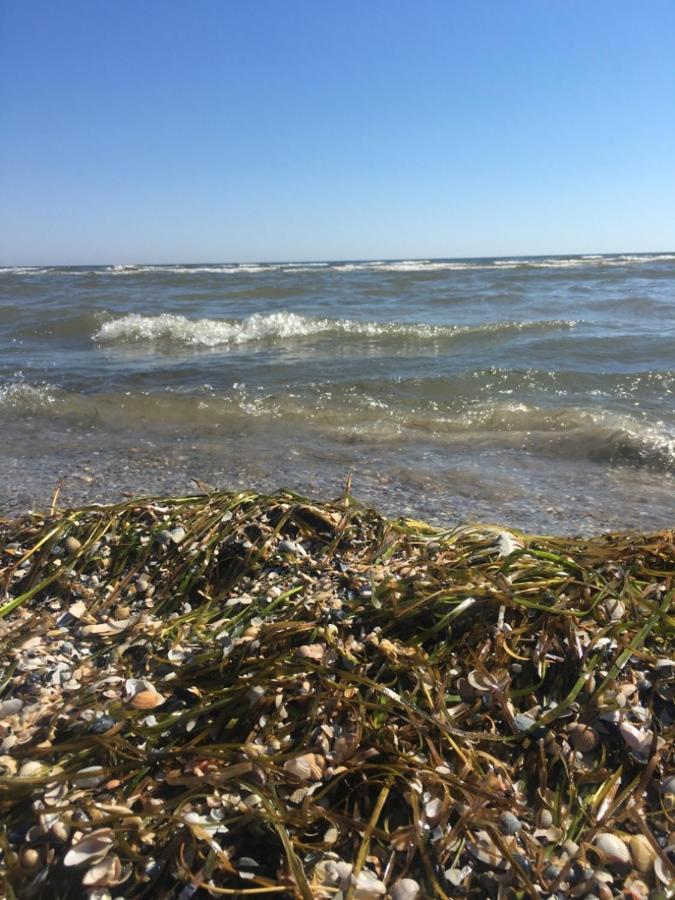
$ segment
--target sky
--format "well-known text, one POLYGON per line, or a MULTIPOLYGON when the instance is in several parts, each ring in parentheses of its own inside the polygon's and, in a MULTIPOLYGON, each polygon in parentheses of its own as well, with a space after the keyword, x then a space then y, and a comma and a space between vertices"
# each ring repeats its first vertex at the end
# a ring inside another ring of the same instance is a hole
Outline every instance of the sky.
POLYGON ((675 2, 667 0, 423 0, 194 0, 0 0, 0 265, 449 257, 675 250, 675 2))

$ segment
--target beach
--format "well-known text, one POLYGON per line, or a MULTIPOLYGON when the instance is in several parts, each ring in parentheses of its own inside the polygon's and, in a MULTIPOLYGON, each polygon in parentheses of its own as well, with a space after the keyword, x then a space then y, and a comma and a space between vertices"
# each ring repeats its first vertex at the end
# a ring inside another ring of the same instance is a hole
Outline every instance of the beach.
POLYGON ((605 535, 587 539, 542 538, 495 526, 434 527, 409 519, 391 520, 355 501, 346 485, 335 501, 320 503, 294 494, 218 493, 148 499, 37 514, 0 524, 0 813, 3 823, 0 880, 7 898, 276 896, 309 900, 420 900, 427 897, 667 898, 675 869, 673 699, 675 680, 673 600, 674 532, 605 535))
POLYGON ((641 254, 307 263, 6 267, 0 271, 0 425, 3 435, 0 512, 7 515, 47 507, 58 484, 62 504, 115 501, 125 496, 192 491, 195 478, 216 488, 272 491, 284 487, 319 497, 335 495, 351 472, 356 496, 392 516, 408 515, 444 526, 467 522, 500 522, 532 532, 568 534, 617 529, 652 529, 672 526, 675 417, 673 411, 675 321, 672 300, 675 254, 641 254))

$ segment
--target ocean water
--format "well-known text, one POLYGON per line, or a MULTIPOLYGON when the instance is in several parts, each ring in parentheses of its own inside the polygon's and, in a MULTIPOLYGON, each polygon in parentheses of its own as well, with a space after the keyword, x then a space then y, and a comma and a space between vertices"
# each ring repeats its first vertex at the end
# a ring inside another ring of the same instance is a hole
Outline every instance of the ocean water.
POLYGON ((531 530, 566 534, 675 525, 675 253, 629 255, 318 263, 0 268, 0 515, 45 506, 59 483, 62 503, 112 500, 126 495, 192 490, 193 478, 218 487, 290 488, 321 497, 336 496, 350 473, 355 495, 392 514, 411 515, 444 524, 472 521, 500 522, 531 530))

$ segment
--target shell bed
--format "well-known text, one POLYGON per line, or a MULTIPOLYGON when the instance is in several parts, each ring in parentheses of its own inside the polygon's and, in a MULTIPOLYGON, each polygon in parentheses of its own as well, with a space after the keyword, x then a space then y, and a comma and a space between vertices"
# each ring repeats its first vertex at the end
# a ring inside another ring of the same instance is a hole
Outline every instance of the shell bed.
POLYGON ((9 898, 288 898, 346 900, 484 897, 665 898, 672 889, 675 831, 674 533, 608 535, 591 539, 555 539, 479 525, 442 531, 411 520, 391 521, 345 495, 327 504, 292 495, 216 492, 181 498, 157 498, 61 511, 0 523, 0 895, 9 898))

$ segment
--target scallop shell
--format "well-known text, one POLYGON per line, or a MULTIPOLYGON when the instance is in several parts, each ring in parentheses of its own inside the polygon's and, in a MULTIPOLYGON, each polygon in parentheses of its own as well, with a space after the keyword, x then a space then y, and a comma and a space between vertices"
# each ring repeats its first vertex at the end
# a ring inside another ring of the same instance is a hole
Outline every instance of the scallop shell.
POLYGON ((606 832, 601 832, 594 837, 594 844, 607 864, 620 864, 618 865, 630 864, 631 858, 628 848, 625 843, 613 834, 606 832))
POLYGON ((570 729, 570 738, 574 749, 582 753, 587 753, 594 749, 597 745, 599 741, 598 732, 590 726, 576 722, 570 729))
POLYGON ((47 769, 44 765, 36 761, 26 761, 21 766, 18 773, 19 777, 24 778, 30 778, 46 774, 47 769))
POLYGON ((644 873, 650 871, 654 863, 656 852, 652 846, 650 841, 642 834, 632 835, 629 842, 631 854, 635 868, 639 871, 644 873))

